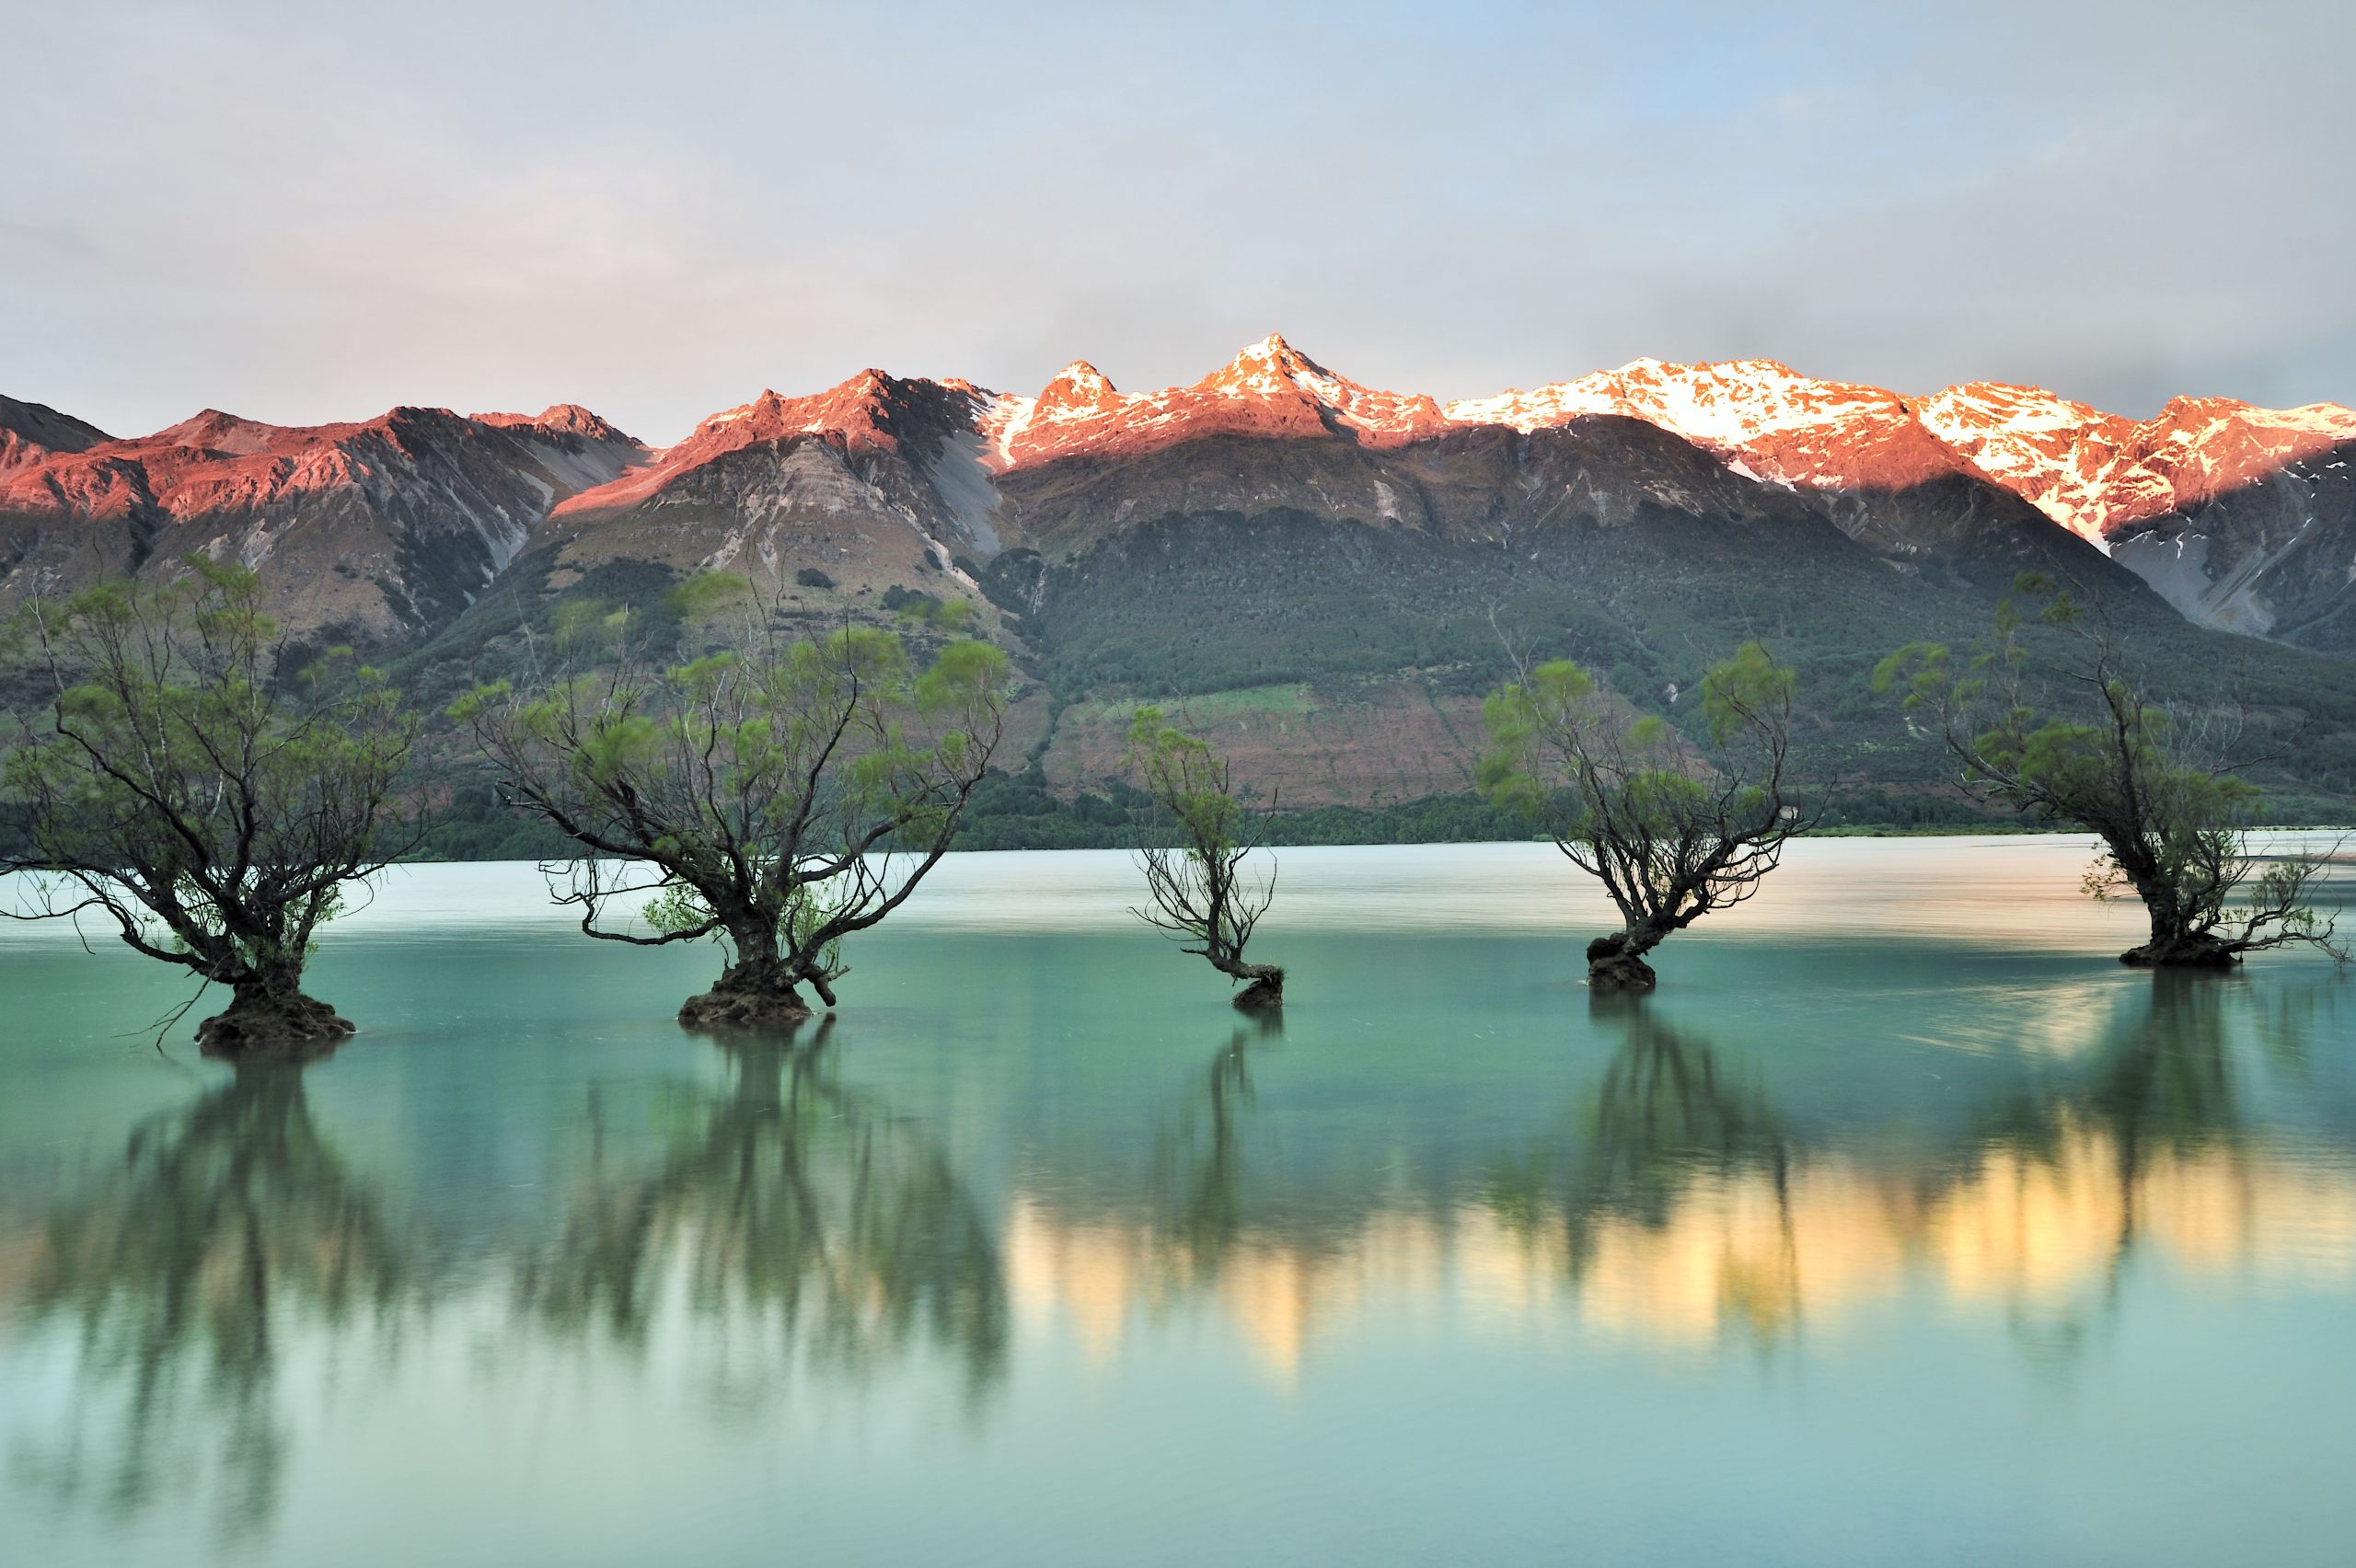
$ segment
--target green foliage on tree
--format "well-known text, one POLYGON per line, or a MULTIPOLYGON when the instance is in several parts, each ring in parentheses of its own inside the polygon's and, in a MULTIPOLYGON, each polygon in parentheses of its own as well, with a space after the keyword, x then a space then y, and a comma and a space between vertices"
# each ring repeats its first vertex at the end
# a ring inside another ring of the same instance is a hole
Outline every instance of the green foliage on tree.
POLYGON ((1589 944, 1590 984, 1600 989, 1650 989, 1656 977, 1642 955, 1707 912, 1746 901, 1778 864, 1786 841, 1813 824, 1787 800, 1786 769, 1795 676, 1753 641, 1705 673, 1700 685, 1701 737, 1689 737, 1657 715, 1638 713, 1574 662, 1542 663, 1484 701, 1484 722, 1489 744, 1475 778, 1483 795, 1543 828, 1569 860, 1601 882, 1623 918, 1624 929, 1589 944))
POLYGON ((1229 760, 1208 740, 1169 721, 1160 709, 1148 706, 1138 709, 1126 736, 1126 761, 1157 808, 1138 854, 1148 885, 1149 904, 1134 911, 1149 924, 1190 944, 1183 951, 1204 958, 1216 969, 1246 988, 1236 997, 1237 1007, 1255 1011, 1281 1007, 1285 974, 1281 967, 1247 962, 1245 946, 1273 901, 1276 878, 1273 866, 1265 881, 1245 873, 1243 864, 1261 842, 1265 815, 1235 790, 1229 760))
POLYGON ((882 606, 910 627, 945 632, 959 632, 970 625, 975 605, 964 599, 945 599, 934 594, 895 585, 887 589, 880 599, 882 606))
POLYGON ((683 626, 706 627, 724 617, 737 617, 757 606, 756 593, 751 581, 740 574, 716 571, 706 571, 691 574, 664 593, 663 607, 683 626))
POLYGON ((583 930, 596 938, 648 945, 716 938, 732 954, 720 984, 682 1011, 688 1021, 754 1025, 807 1014, 796 988, 806 983, 831 1008, 844 937, 875 925, 906 899, 947 848, 1002 732, 1008 675, 1004 654, 977 641, 951 641, 919 670, 895 634, 852 627, 819 639, 784 640, 766 607, 700 589, 690 605, 745 611, 730 645, 681 663, 644 670, 627 657, 594 674, 566 674, 530 693, 502 682, 480 689, 452 708, 492 760, 507 800, 541 817, 588 854, 551 873, 557 897, 580 908, 583 930), (651 894, 642 929, 608 924, 614 898, 651 894))
POLYGON ((344 907, 351 890, 411 847, 415 828, 396 815, 394 794, 418 726, 376 670, 351 666, 349 650, 334 650, 293 673, 252 571, 191 555, 185 575, 164 586, 107 582, 62 601, 34 601, 13 620, 8 652, 40 707, 18 716, 23 741, 6 758, 0 778, 29 841, 9 864, 41 874, 33 918, 100 914, 132 949, 233 989, 232 1006, 200 1030, 211 1047, 278 1046, 341 1037, 352 1026, 300 990, 318 929, 344 907))
POLYGON ((2337 952, 2332 923, 2306 906, 2304 896, 2323 866, 2315 857, 2261 860, 2250 852, 2246 832, 2259 807, 2260 790, 2231 771, 2243 728, 2239 713, 2185 711, 2152 700, 2124 662, 2109 624, 2043 574, 2024 574, 1993 616, 1992 636, 1958 664, 1946 645, 1915 642, 1891 654, 1875 670, 1876 689, 1901 694, 1906 713, 1933 730, 1962 767, 1963 782, 1974 794, 2046 824, 2071 824, 2098 836, 2104 847, 2084 884, 2098 899, 2132 892, 2150 913, 2150 938, 2121 959, 2136 964, 2229 966, 2249 951, 2304 941, 2337 952), (2030 643, 2028 608, 2053 636, 2030 643))

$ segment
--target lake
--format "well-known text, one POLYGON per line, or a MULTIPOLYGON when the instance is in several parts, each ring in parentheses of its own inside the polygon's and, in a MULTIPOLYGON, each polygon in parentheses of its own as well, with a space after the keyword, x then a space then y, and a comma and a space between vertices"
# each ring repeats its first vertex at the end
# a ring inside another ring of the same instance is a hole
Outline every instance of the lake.
POLYGON ((0 1562, 79 1564, 1389 1563, 2340 1563, 2356 1531, 2356 982, 2316 954, 2262 955, 2237 976, 2154 978, 2112 961, 2140 936, 2138 911, 2082 897, 2085 840, 2012 838, 1804 841, 1758 901, 1670 940, 1654 997, 1614 1005, 1584 990, 1580 947, 1613 922, 1547 846, 1290 850, 1254 955, 1291 971, 1282 1027, 1265 1031, 1226 1007, 1227 983, 1129 917, 1136 872, 1119 853, 953 856, 892 925, 854 940, 839 1018, 791 1043, 726 1046, 681 1032, 670 1014, 718 969, 710 947, 641 951, 580 938, 525 865, 415 868, 328 935, 310 987, 364 1027, 327 1061, 237 1069, 195 1055, 184 986, 94 931, 91 955, 63 928, 0 932, 0 1562))

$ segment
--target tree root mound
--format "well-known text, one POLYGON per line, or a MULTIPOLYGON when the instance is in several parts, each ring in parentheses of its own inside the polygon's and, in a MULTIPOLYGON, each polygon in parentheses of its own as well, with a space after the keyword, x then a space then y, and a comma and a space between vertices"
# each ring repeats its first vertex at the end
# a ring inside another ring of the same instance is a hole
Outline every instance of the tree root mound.
POLYGON ((1282 979, 1258 978, 1233 997, 1232 1005, 1241 1011, 1257 1014, 1281 1010, 1284 1000, 1282 979))
POLYGON ((209 1055, 239 1055, 252 1054, 298 1055, 331 1049, 356 1032, 356 1025, 317 999, 297 993, 261 999, 237 998, 226 1010, 200 1023, 196 1037, 202 1054, 209 1055))
POLYGON ((1625 937, 1617 934, 1593 940, 1587 948, 1589 988, 1595 992, 1621 994, 1650 992, 1657 986, 1657 974, 1641 956, 1625 951, 1625 937))
POLYGON ((716 986, 687 999, 678 1010, 677 1020, 684 1028, 705 1032, 763 1032, 790 1030, 812 1018, 813 1010, 792 989, 764 989, 716 986))
POLYGON ((2230 969, 2241 962, 2240 952, 2214 935, 2153 940, 2119 955, 2121 963, 2135 967, 2221 970, 2230 969))

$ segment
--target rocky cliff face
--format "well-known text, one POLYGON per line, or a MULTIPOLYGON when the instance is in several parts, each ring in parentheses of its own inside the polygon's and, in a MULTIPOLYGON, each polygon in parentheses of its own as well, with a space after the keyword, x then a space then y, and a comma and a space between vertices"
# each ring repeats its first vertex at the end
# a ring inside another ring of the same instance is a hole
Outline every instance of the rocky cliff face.
POLYGON ((422 707, 532 663, 528 635, 566 594, 654 606, 680 575, 720 567, 766 578, 813 627, 921 613, 921 638, 946 634, 936 600, 964 600, 971 627, 1009 645, 1027 680, 1015 749, 1058 787, 1091 787, 1115 767, 1127 712, 1140 695, 1193 703, 1246 775, 1299 805, 1388 803, 1469 788, 1481 697, 1519 652, 1580 658, 1633 700, 1675 716, 1708 659, 1755 635, 1807 673, 1810 766, 1898 790, 1934 790, 1946 772, 1865 684, 1879 654, 1917 638, 1968 643, 2019 570, 2056 570, 2103 596, 2166 692, 2211 693, 2225 671, 2259 712, 2298 716, 2302 779, 2340 793, 2356 767, 2356 711, 2340 663, 2202 629, 2209 627, 2356 654, 2356 413, 2329 407, 2279 412, 2185 398, 2147 422, 2114 418, 2031 389, 1974 384, 1921 398, 1805 376, 1772 362, 1632 365, 1553 386, 1449 404, 1353 383, 1273 336, 1191 386, 1133 394, 1077 362, 1032 397, 868 371, 816 395, 763 394, 652 450, 572 404, 525 416, 402 408, 364 422, 289 430, 209 411, 154 435, 122 441, 49 408, 0 400, 0 603, 125 572, 168 575, 192 549, 253 563, 292 628, 391 650, 422 707))
POLYGON ((544 531, 560 579, 618 559, 652 560, 679 571, 730 568, 788 579, 803 568, 824 572, 850 593, 931 580, 971 593, 972 575, 955 562, 983 559, 999 550, 999 500, 987 469, 979 424, 983 395, 967 386, 898 379, 873 369, 822 394, 788 398, 768 390, 751 403, 706 418, 688 437, 611 481, 568 498, 556 507, 544 531))
POLYGON ((97 427, 42 404, 24 402, 0 395, 0 474, 13 467, 34 466, 56 455, 76 453, 111 438, 97 427))
POLYGON ((2188 617, 2200 624, 2346 655, 2356 655, 2356 439, 2258 472, 2258 477, 2153 517, 2115 525, 2107 539, 2113 558, 2135 571, 2188 617))
POLYGON ((2180 398, 2145 422, 2108 415, 2033 388, 1971 383, 1922 398, 1807 376, 1768 360, 1687 365, 1646 361, 1540 388, 1449 403, 1354 383, 1272 335, 1194 385, 1131 394, 1079 361, 1032 397, 867 372, 825 392, 792 398, 772 392, 704 420, 684 441, 653 452, 574 405, 530 416, 402 409, 364 423, 284 430, 213 411, 143 439, 120 440, 43 406, 0 399, 0 596, 120 571, 167 571, 191 548, 260 564, 289 618, 395 640, 447 623, 521 554, 531 552, 557 588, 615 560, 825 574, 849 602, 900 587, 976 597, 982 567, 1009 548, 1065 559, 1144 522, 1276 513, 1511 548, 1518 532, 1576 515, 1601 525, 1644 503, 1719 518, 1826 521, 1900 572, 1990 582, 2030 562, 2104 580, 2109 553, 2199 624, 2343 650, 2356 582, 2355 411, 2331 405, 2272 411, 2219 399, 2180 398), (1574 436, 1638 423, 1707 462, 1633 462, 1628 440, 1574 436))
POLYGON ((94 439, 0 467, 0 600, 68 590, 106 575, 171 573, 192 550, 260 569, 274 608, 291 627, 393 644, 458 615, 514 557, 537 525, 560 500, 611 478, 644 455, 641 444, 583 410, 563 405, 539 415, 459 416, 442 409, 399 409, 366 422, 301 428, 275 427, 211 409, 143 439, 94 439))

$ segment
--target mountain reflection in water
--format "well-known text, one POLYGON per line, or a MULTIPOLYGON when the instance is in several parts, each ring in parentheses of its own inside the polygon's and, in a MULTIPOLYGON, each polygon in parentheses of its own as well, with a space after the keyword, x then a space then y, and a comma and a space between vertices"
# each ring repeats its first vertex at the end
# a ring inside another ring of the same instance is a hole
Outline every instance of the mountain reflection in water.
MULTIPOLYGON (((2162 974, 2104 1018, 2059 1081, 1982 1108, 1968 1137, 1949 1147, 1819 1147, 1787 1129, 1767 1090, 1727 1071, 1711 1043, 1657 1016, 1651 1002, 1596 1001, 1597 1021, 1620 1041, 1594 1090, 1524 1148, 1496 1154, 1472 1192, 1415 1191, 1393 1171, 1365 1170, 1356 1214, 1339 1220, 1329 1200, 1288 1214, 1281 1171, 1254 1176, 1248 1042, 1242 1034, 1218 1053, 1203 1085, 1190 1180, 1163 1183, 1148 1216, 1128 1219, 1064 1199, 1017 1198, 1006 1247, 1018 1311, 1067 1316, 1099 1359, 1113 1355, 1134 1314, 1166 1315, 1185 1296, 1215 1298, 1271 1371, 1290 1379, 1316 1335, 1339 1329, 1374 1299, 1412 1300, 1526 1328, 1579 1326, 1673 1345, 1704 1344, 1730 1332, 1768 1343, 1911 1288, 1931 1288, 1957 1310, 1996 1309, 2019 1316, 2096 1311, 2120 1272, 2142 1255, 2185 1273, 2356 1284, 2356 1174, 2302 1162, 2246 1135, 2236 1107, 2226 1003, 2250 1001, 2246 980, 2162 974)), ((2315 1006, 2315 986, 2258 998, 2281 1021, 2315 1006)))
POLYGON ((1381 1042, 1373 1024, 1301 1007, 1290 1028, 1218 1025, 1195 1044, 1120 1031, 1118 997, 1086 1028, 1054 1011, 976 1044, 860 1020, 784 1039, 699 1042, 668 1032, 502 1055, 495 1036, 355 1043, 317 1065, 251 1063, 74 1156, 0 1169, 0 1545, 15 1515, 76 1540, 77 1519, 173 1539, 200 1522, 225 1553, 263 1553, 320 1446, 387 1423, 415 1463, 478 1431, 475 1465, 628 1442, 776 1444, 785 1471, 894 1422, 968 1440, 1088 1420, 1092 1400, 1131 1373, 1228 1421, 1224 1368, 1285 1409, 1347 1379, 1394 1376, 1403 1345, 1704 1366, 1824 1364, 1873 1313, 1919 1309, 1954 1330, 1993 1324, 2003 1355, 2028 1377, 2062 1381, 2116 1322, 2188 1284, 2342 1299, 2356 1293, 2356 1132, 2348 1119, 2347 980, 2317 971, 2252 979, 1996 972, 1936 1014, 1897 964, 1887 1014, 1784 1009, 1753 1038, 1746 1009, 1659 998, 1589 1008, 1575 988, 1537 997, 1541 1025, 1509 1046, 1381 1042))

